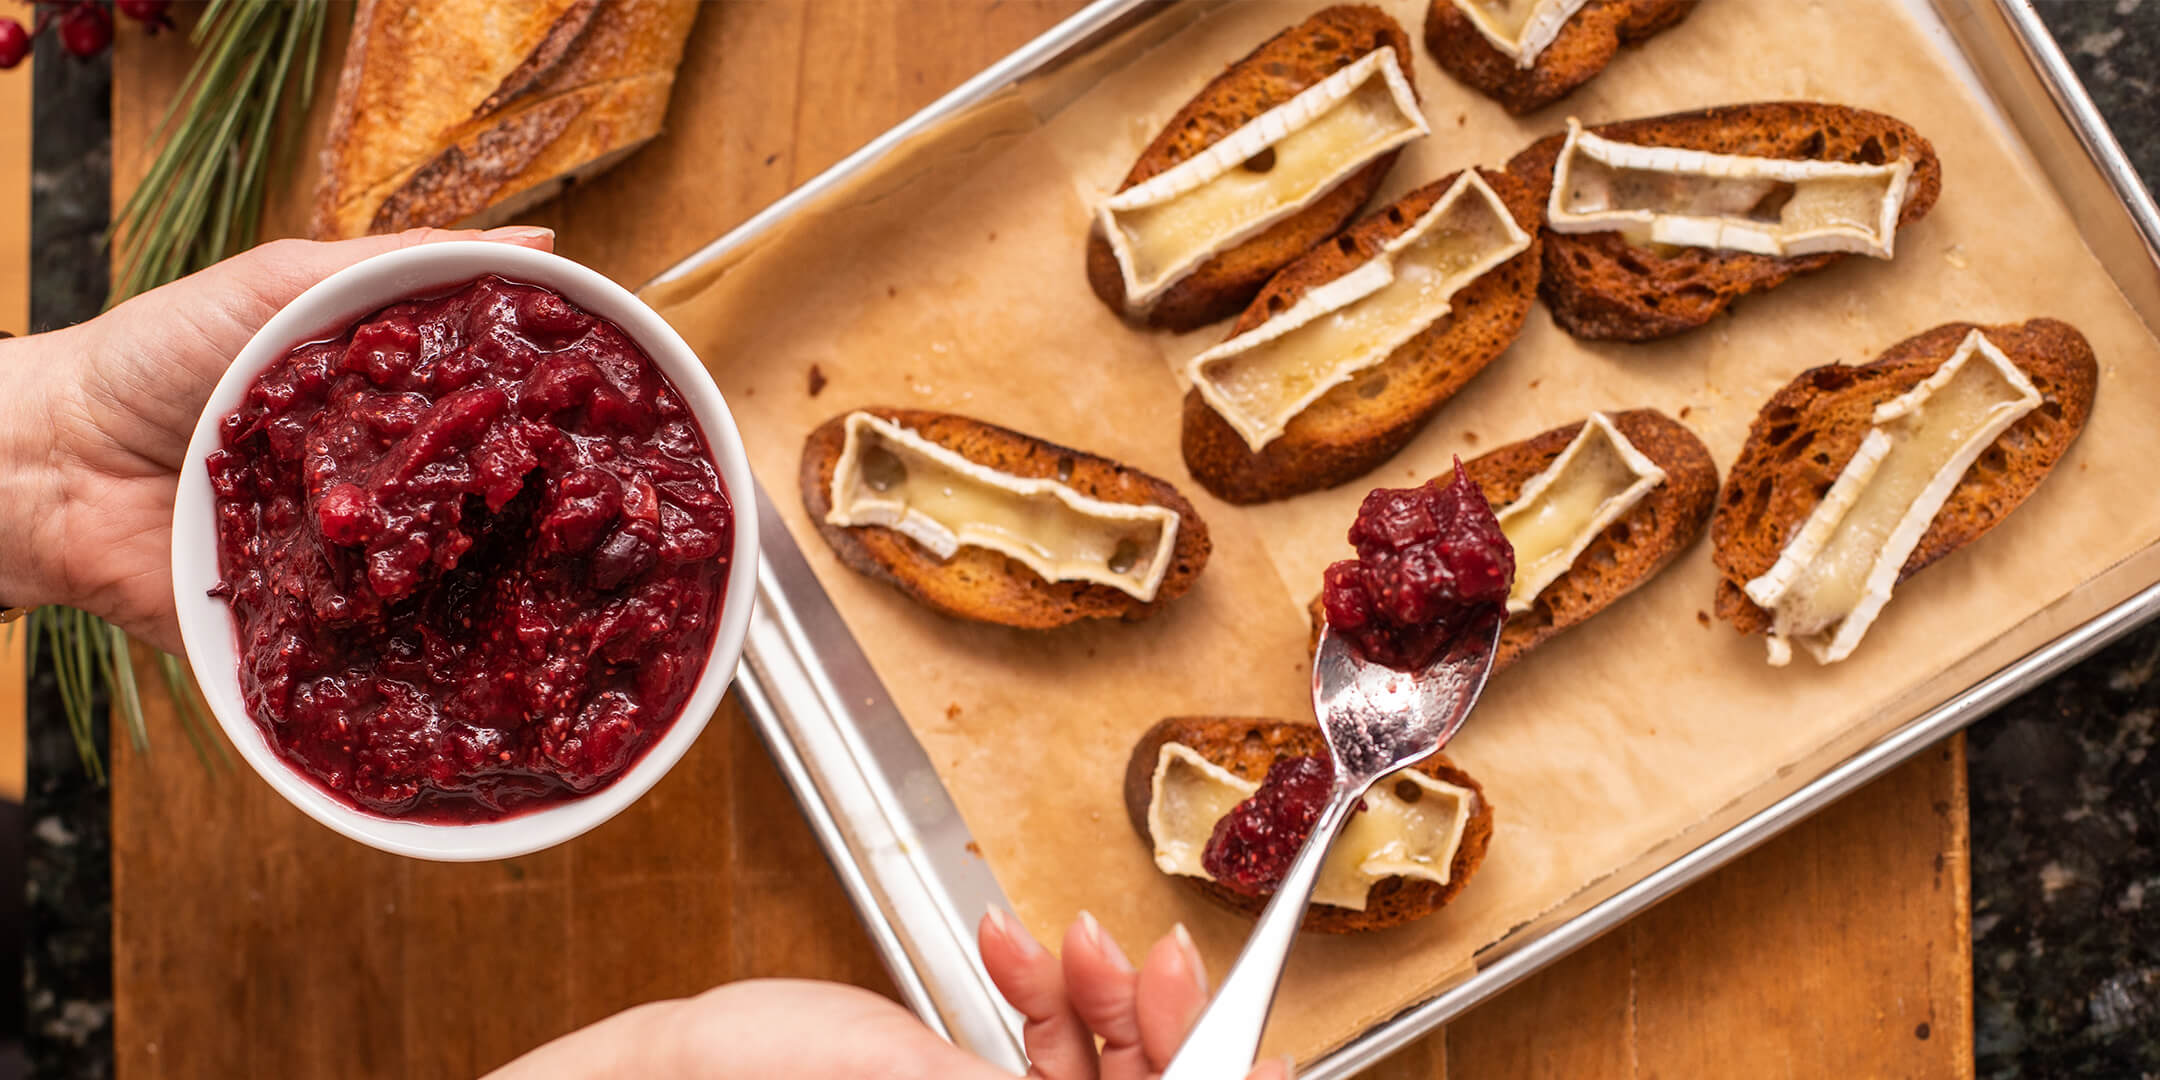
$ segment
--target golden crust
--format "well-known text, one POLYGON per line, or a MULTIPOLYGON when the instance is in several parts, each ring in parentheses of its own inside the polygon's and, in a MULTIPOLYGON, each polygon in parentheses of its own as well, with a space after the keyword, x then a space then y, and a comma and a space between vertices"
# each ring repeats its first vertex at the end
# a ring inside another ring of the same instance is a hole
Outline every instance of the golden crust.
POLYGON ((1144 619, 1189 589, 1206 564, 1211 548, 1207 527, 1191 504, 1167 482, 1110 460, 959 415, 930 411, 873 407, 841 413, 814 430, 806 441, 799 476, 805 510, 843 563, 858 572, 887 581, 926 606, 949 615, 1022 628, 1043 629, 1096 618, 1144 619), (1087 582, 1050 582, 1022 563, 986 549, 967 547, 942 560, 897 531, 877 526, 841 527, 827 524, 834 470, 845 443, 845 418, 859 410, 900 424, 926 439, 994 469, 1021 477, 1056 478, 1083 494, 1107 501, 1165 506, 1181 516, 1172 562, 1153 600, 1144 602, 1112 586, 1087 582))
MULTIPOLYGON (((1123 191, 1193 156, 1266 111, 1281 104, 1382 44, 1395 49, 1406 77, 1415 80, 1410 37, 1390 16, 1368 5, 1330 6, 1268 41, 1213 80, 1176 113, 1142 153, 1118 189, 1123 191)), ((1154 327, 1185 332, 1237 313, 1272 274, 1342 227, 1374 193, 1400 152, 1391 152, 1368 164, 1305 209, 1205 263, 1163 293, 1145 314, 1127 312, 1123 275, 1107 239, 1098 230, 1089 235, 1085 265, 1092 290, 1116 313, 1154 327)))
MULTIPOLYGON (((1159 722, 1142 737, 1129 757, 1122 790, 1130 822, 1150 852, 1154 844, 1146 821, 1154 771, 1162 744, 1173 741, 1189 747, 1211 762, 1244 779, 1259 782, 1277 759, 1296 756, 1328 756, 1324 738, 1317 725, 1260 718, 1226 717, 1172 717, 1159 722)), ((1419 919, 1445 906, 1468 884, 1485 857, 1493 833, 1494 809, 1479 783, 1438 752, 1413 766, 1418 772, 1475 792, 1475 806, 1451 865, 1447 884, 1393 876, 1373 884, 1364 911, 1316 903, 1308 906, 1300 927, 1305 931, 1338 934, 1384 929, 1419 919)), ((1222 906, 1256 917, 1268 899, 1242 894, 1208 879, 1180 876, 1180 880, 1222 906)))
POLYGON ((2040 318, 2014 325, 1984 326, 1961 322, 1939 326, 1898 343, 1867 365, 1826 365, 1802 373, 1772 396, 1752 423, 1747 440, 1732 467, 1711 527, 1714 561, 1720 573, 1714 612, 1743 633, 1762 633, 1770 627, 1770 615, 1745 597, 1744 584, 1769 570, 1793 532, 1803 523, 1856 451, 1871 426, 1874 407, 1912 388, 1937 370, 1972 329, 1979 329, 2035 383, 2044 403, 2006 430, 1959 481, 1902 568, 1900 581, 1987 533, 2035 491, 2079 434, 2090 414, 2098 376, 2095 354, 2082 334, 2065 322, 2040 318))
MULTIPOLYGON (((1528 184, 1506 173, 1479 170, 1519 223, 1534 236, 1531 247, 1462 288, 1453 298, 1449 315, 1372 367, 1329 391, 1288 422, 1283 434, 1257 452, 1193 389, 1184 402, 1181 446, 1189 470, 1204 487, 1228 502, 1244 504, 1275 500, 1348 482, 1380 465, 1407 444, 1442 405, 1510 346, 1525 322, 1536 291, 1539 262, 1537 195, 1528 184)), ((1305 293, 1352 270, 1377 255, 1387 241, 1407 230, 1461 175, 1454 173, 1414 190, 1281 270, 1243 313, 1228 336, 1246 332, 1297 301, 1305 293)))
MULTIPOLYGON (((1840 252, 1784 257, 1685 247, 1667 254, 1626 242, 1615 232, 1561 234, 1545 229, 1540 293, 1557 324, 1574 336, 1592 340, 1646 341, 1674 335, 1704 324, 1746 295, 1771 289, 1797 275, 1820 270, 1850 256, 1840 252)), ((1773 102, 1727 106, 1592 127, 1592 133, 1644 145, 1689 148, 1716 153, 1790 159, 1879 163, 1910 154, 1916 164, 1898 224, 1901 229, 1924 217, 1939 196, 1943 169, 1930 143, 1907 124, 1883 114, 1845 106, 1811 102, 1773 102)), ((1541 221, 1563 135, 1538 141, 1511 160, 1506 168, 1535 188, 1541 221)))

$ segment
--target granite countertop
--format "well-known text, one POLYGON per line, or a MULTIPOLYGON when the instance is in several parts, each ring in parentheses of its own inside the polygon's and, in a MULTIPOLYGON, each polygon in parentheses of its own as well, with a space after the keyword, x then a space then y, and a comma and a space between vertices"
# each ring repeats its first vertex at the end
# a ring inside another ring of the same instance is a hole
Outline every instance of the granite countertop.
MULTIPOLYGON (((1969 736, 1977 1071, 1980 1076, 2160 1076, 2160 777, 2147 762, 2160 733, 2160 623, 2144 628, 1974 725, 1969 736)), ((110 874, 105 793, 82 776, 48 679, 32 696, 29 1009, 30 1050, 39 1076, 111 1076, 110 874)), ((46 328, 86 319, 100 308, 106 269, 96 241, 104 226, 109 173, 108 74, 103 63, 71 63, 51 50, 49 37, 39 45, 33 215, 33 327, 46 328)), ((2160 0, 2033 0, 2148 186, 2160 185, 2160 0)))

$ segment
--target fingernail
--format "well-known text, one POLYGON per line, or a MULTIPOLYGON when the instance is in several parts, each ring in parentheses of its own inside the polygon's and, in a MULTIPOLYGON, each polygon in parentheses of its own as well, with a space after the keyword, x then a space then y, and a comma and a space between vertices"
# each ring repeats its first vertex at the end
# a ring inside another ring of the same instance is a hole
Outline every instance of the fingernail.
POLYGON ((1204 960, 1198 951, 1195 943, 1186 927, 1180 922, 1173 926, 1173 935, 1185 961, 1194 984, 1204 999, 1208 992, 1208 978, 1204 960))
POLYGON ((555 236, 554 230, 545 227, 531 226, 503 226, 489 229, 480 234, 480 239, 500 241, 533 240, 552 240, 555 236))
POLYGON ((1294 1080, 1296 1073, 1296 1062, 1293 1057, 1286 1055, 1278 1059, 1281 1069, 1280 1080, 1294 1080))
POLYGON ((1043 953, 1042 947, 1028 934, 1019 928, 1013 918, 994 903, 987 906, 985 917, 992 931, 1022 953, 1024 957, 1033 958, 1043 953))
POLYGON ((1091 913, 1082 910, 1079 915, 1083 935, 1098 951, 1106 956, 1120 973, 1129 974, 1134 970, 1116 943, 1110 940, 1099 923, 1091 913))

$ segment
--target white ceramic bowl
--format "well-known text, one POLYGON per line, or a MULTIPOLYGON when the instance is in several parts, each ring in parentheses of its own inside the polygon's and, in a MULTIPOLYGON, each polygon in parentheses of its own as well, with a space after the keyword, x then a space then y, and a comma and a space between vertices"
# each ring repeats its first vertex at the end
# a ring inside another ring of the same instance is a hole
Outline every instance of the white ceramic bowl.
POLYGON ((271 318, 240 353, 214 390, 193 434, 182 473, 174 512, 172 565, 177 612, 191 666, 214 715, 245 760, 287 800, 339 833, 379 849, 420 858, 461 861, 507 858, 560 844, 606 821, 643 795, 680 759, 703 730, 736 672, 754 597, 758 551, 755 499, 740 434, 724 399, 695 354, 666 322, 630 292, 591 269, 549 253, 496 242, 462 241, 419 245, 376 256, 324 279, 271 318), (207 594, 219 582, 213 496, 204 459, 218 447, 218 422, 239 405, 249 384, 270 364, 298 344, 339 334, 357 319, 403 298, 458 285, 489 273, 555 290, 585 310, 614 323, 642 348, 679 391, 701 426, 734 510, 733 554, 719 625, 704 670, 679 718, 635 764, 599 791, 499 821, 475 824, 433 824, 393 820, 357 810, 333 797, 277 754, 243 704, 239 682, 235 624, 227 604, 207 594))

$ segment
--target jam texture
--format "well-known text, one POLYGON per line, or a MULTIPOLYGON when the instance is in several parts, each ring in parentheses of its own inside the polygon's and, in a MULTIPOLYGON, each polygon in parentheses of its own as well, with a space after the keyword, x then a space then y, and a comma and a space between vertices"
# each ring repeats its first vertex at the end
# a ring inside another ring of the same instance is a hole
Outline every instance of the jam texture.
POLYGON ((1324 575, 1323 604, 1328 622, 1353 643, 1367 660, 1410 672, 1425 668, 1446 649, 1456 632, 1490 608, 1504 608, 1514 574, 1514 553, 1481 489, 1466 475, 1458 458, 1452 483, 1433 482, 1413 489, 1375 489, 1365 499, 1347 537, 1359 556, 1330 565, 1324 575))
POLYGON ((1327 760, 1317 755, 1281 758, 1272 764, 1260 788, 1217 822, 1202 855, 1202 866, 1211 878, 1238 892, 1259 897, 1273 893, 1279 886, 1295 856, 1313 830, 1332 789, 1333 769, 1327 760))
POLYGON ((701 674, 715 634, 732 542, 733 512, 698 424, 666 377, 620 329, 549 290, 487 276, 445 295, 396 303, 362 319, 336 339, 301 345, 263 371, 221 426, 221 446, 206 462, 215 493, 222 595, 235 616, 242 691, 250 714, 285 760, 335 795, 373 813, 424 820, 485 821, 601 788, 628 767, 671 726, 701 674))

